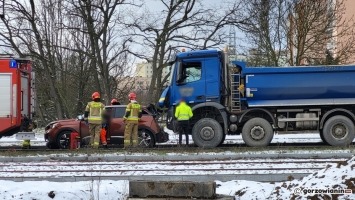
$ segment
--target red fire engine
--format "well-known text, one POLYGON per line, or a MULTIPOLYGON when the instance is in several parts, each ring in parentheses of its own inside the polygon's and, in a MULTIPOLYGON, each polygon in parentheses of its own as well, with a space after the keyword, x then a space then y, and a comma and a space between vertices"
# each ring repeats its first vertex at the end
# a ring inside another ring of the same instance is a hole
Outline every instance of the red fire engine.
POLYGON ((30 59, 26 58, 17 58, 10 56, 6 56, 0 55, 0 137, 16 134, 17 140, 20 135, 24 139, 34 139, 34 134, 32 131, 34 124, 32 120, 35 105, 34 96, 34 74, 32 71, 32 63, 30 59))

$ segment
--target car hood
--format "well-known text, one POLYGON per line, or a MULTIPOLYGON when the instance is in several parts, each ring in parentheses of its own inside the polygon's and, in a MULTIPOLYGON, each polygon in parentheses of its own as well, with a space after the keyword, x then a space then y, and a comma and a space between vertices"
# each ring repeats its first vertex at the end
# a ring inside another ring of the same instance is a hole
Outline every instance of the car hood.
POLYGON ((63 124, 73 123, 79 121, 76 119, 62 119, 64 120, 59 120, 50 122, 47 126, 48 126, 52 125, 56 123, 63 124))

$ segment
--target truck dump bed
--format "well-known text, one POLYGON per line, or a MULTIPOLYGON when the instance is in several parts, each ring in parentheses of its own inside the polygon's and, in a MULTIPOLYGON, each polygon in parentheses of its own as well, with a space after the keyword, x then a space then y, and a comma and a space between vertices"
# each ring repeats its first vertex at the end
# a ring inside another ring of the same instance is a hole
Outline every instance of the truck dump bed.
POLYGON ((355 65, 347 66, 309 66, 287 67, 250 67, 240 66, 241 70, 242 78, 244 78, 245 88, 245 95, 247 103, 249 107, 291 106, 324 105, 347 105, 355 103, 355 65))

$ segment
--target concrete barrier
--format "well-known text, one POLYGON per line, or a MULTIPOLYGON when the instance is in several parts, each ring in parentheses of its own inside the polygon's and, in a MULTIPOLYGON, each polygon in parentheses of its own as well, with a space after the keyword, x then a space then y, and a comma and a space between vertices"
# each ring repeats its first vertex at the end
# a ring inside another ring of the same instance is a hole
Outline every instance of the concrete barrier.
POLYGON ((192 182, 180 181, 176 182, 166 181, 161 182, 159 181, 129 181, 129 198, 167 198, 165 197, 173 198, 197 198, 214 199, 216 196, 216 182, 192 182))

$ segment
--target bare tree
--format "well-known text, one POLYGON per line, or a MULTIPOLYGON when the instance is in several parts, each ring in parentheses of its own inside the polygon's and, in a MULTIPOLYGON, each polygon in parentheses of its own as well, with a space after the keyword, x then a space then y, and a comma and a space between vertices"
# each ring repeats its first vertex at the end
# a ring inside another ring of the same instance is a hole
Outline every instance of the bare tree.
MULTIPOLYGON (((71 6, 68 10, 68 14, 78 19, 84 23, 84 27, 82 29, 68 25, 67 28, 82 32, 83 32, 87 35, 90 42, 90 46, 89 50, 91 62, 91 70, 99 72, 93 74, 96 90, 102 93, 107 104, 112 97, 113 92, 110 81, 115 80, 110 77, 113 75, 109 73, 116 68, 122 68, 126 63, 127 56, 130 40, 129 38, 120 38, 118 19, 120 16, 116 9, 121 5, 128 4, 132 6, 137 6, 125 0, 99 0, 91 1, 93 0, 79 1, 69 0, 71 6)), ((117 72, 116 74, 112 76, 117 76, 117 72)))
POLYGON ((331 1, 319 0, 307 1, 294 2, 291 8, 290 13, 289 45, 288 46, 292 56, 294 59, 289 61, 291 65, 298 65, 306 63, 313 64, 326 64, 327 57, 331 56, 340 63, 346 63, 349 58, 349 55, 353 55, 355 48, 355 37, 354 33, 355 23, 352 18, 350 19, 346 19, 343 14, 345 10, 345 2, 344 0, 331 1), (342 39, 343 42, 339 41, 342 39))
POLYGON ((163 69, 167 66, 170 55, 179 48, 184 47, 191 49, 205 49, 211 47, 216 47, 224 42, 224 36, 223 27, 228 24, 239 24, 241 20, 237 13, 239 7, 238 3, 229 4, 227 8, 221 9, 207 5, 195 0, 185 0, 181 1, 171 0, 167 1, 161 0, 160 5, 164 8, 155 12, 145 9, 143 14, 136 16, 131 16, 131 21, 126 21, 127 27, 133 31, 129 34, 134 36, 137 46, 141 46, 145 50, 132 52, 138 57, 147 60, 152 66, 152 71, 151 84, 148 91, 152 94, 149 101, 153 102, 157 100, 167 76, 163 77, 162 74, 163 69))
POLYGON ((287 27, 284 26, 285 19, 287 19, 288 9, 288 0, 277 0, 273 1, 263 0, 251 0, 244 2, 243 11, 246 15, 246 23, 242 24, 241 28, 246 34, 248 43, 250 44, 250 48, 249 52, 251 65, 279 66, 282 62, 286 45, 286 39, 287 27))
POLYGON ((110 13, 115 13, 114 1, 95 1, 96 4, 91 4, 92 17, 85 16, 75 7, 81 5, 83 10, 86 6, 77 3, 88 3, 83 1, 77 2, 54 0, 44 0, 36 1, 32 0, 28 2, 13 1, 5 6, 8 14, 2 20, 3 30, 0 34, 1 45, 6 46, 9 52, 16 52, 19 56, 30 55, 34 61, 34 69, 36 73, 37 97, 37 112, 42 121, 73 117, 82 112, 93 91, 102 87, 106 101, 118 91, 119 76, 124 76, 128 65, 129 56, 126 50, 128 46, 128 40, 120 40, 117 28, 111 28, 117 25, 117 16, 110 18, 110 13), (87 22, 88 19, 94 21, 94 26, 87 22), (93 30, 89 34, 88 23, 93 30))

